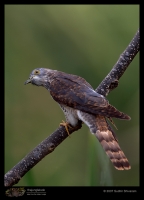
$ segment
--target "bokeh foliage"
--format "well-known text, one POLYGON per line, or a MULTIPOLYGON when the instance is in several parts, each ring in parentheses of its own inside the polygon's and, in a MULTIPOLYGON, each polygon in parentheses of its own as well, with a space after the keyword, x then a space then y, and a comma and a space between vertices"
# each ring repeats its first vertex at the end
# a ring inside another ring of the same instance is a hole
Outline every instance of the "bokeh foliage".
MULTIPOLYGON (((5 5, 5 173, 9 170, 38 144, 55 130, 59 125, 64 116, 57 103, 53 101, 46 89, 30 85, 24 86, 24 81, 28 79, 30 72, 35 68, 42 67, 54 69, 83 76, 95 89, 103 79, 109 72, 116 62, 120 55, 125 49, 135 34, 139 26, 139 5, 5 5)), ((17 185, 29 186, 33 185, 44 186, 88 186, 92 185, 139 186, 139 53, 128 68, 119 83, 119 87, 109 94, 107 98, 115 107, 131 116, 131 121, 114 120, 118 128, 116 132, 120 145, 131 163, 132 169, 128 171, 117 171, 112 165, 103 151, 95 136, 91 135, 87 127, 83 125, 82 129, 74 133, 60 145, 55 150, 55 151, 46 157, 31 170, 17 185)))

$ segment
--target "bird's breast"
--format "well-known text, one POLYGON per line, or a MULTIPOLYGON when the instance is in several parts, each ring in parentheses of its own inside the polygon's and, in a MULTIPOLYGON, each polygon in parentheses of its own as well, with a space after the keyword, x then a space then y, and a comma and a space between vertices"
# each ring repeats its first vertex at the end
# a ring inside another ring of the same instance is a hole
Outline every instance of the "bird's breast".
POLYGON ((78 119, 77 110, 67 106, 63 105, 64 104, 59 104, 64 113, 66 120, 68 123, 75 127, 78 123, 78 119))

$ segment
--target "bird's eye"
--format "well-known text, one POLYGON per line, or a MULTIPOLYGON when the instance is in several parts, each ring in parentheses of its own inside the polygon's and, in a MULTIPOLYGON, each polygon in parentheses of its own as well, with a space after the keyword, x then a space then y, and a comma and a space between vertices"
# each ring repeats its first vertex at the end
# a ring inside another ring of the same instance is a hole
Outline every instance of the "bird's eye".
POLYGON ((39 74, 41 72, 39 70, 35 70, 34 73, 35 74, 39 74))

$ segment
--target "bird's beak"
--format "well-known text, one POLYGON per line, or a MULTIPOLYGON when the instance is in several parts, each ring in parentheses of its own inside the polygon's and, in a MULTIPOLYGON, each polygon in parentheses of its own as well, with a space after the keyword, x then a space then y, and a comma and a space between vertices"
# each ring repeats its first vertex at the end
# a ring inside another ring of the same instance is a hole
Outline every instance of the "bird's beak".
POLYGON ((29 77, 29 79, 25 81, 24 85, 29 84, 27 83, 31 83, 31 79, 29 77))

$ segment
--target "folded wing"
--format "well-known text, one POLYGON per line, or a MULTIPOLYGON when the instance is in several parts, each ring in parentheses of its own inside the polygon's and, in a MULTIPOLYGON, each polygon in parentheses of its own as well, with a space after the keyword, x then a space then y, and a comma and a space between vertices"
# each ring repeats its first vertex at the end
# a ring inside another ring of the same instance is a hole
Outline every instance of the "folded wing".
POLYGON ((68 106, 94 115, 99 114, 108 117, 113 117, 123 119, 129 119, 131 118, 127 115, 117 110, 116 108, 109 104, 109 103, 104 97, 93 90, 89 83, 86 82, 83 78, 73 75, 69 75, 65 74, 67 75, 56 76, 58 77, 54 78, 50 85, 50 93, 55 101, 56 101, 61 104, 64 104, 68 106))

